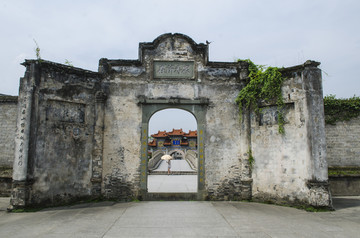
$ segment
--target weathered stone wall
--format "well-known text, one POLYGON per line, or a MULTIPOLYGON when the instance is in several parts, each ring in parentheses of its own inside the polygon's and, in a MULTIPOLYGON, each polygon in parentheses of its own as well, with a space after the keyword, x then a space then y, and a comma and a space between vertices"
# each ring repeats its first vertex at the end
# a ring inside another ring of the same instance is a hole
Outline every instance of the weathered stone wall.
POLYGON ((13 164, 15 147, 15 133, 16 129, 17 107, 17 96, 12 96, 0 95, 0 132, 1 130, 0 137, 0 167, 12 168, 13 164))
POLYGON ((98 73, 40 60, 25 61, 27 70, 20 83, 17 129, 15 140, 15 149, 12 198, 11 204, 15 206, 59 204, 86 197, 103 197, 124 200, 161 197, 147 193, 147 168, 148 121, 156 111, 168 108, 177 108, 186 110, 194 115, 198 124, 198 149, 197 153, 198 193, 184 196, 204 200, 234 200, 254 198, 261 201, 272 200, 276 202, 298 203, 329 207, 331 203, 327 187, 327 165, 325 159, 325 136, 321 81, 321 73, 316 62, 307 62, 303 65, 282 70, 287 79, 282 91, 286 102, 286 135, 277 134, 276 115, 273 105, 264 105, 265 115, 258 117, 245 111, 241 120, 235 100, 239 91, 248 81, 248 64, 244 62, 208 62, 208 45, 196 43, 188 37, 180 34, 165 34, 149 43, 140 43, 138 60, 116 60, 100 59, 98 73), (256 159, 251 172, 249 161, 250 155, 249 148, 256 159))
POLYGON ((329 167, 360 167, 360 142, 359 138, 360 132, 360 117, 354 118, 348 121, 342 121, 338 122, 334 125, 326 124, 326 136, 327 158, 329 167))
POLYGON ((349 196, 360 195, 360 173, 359 175, 360 167, 360 142, 359 138, 360 132, 360 116, 347 121, 339 121, 334 125, 326 124, 327 159, 330 173, 329 177, 332 194, 336 196, 349 196))
MULTIPOLYGON (((26 127, 27 122, 31 125, 27 134, 22 134, 17 146, 22 151, 26 142, 28 142, 29 156, 26 163, 15 156, 17 167, 14 167, 14 184, 13 205, 19 205, 17 199, 23 192, 15 188, 24 182, 28 185, 22 199, 28 204, 35 205, 51 205, 64 203, 84 197, 90 197, 92 193, 92 185, 91 180, 93 173, 92 169, 94 144, 96 111, 95 105, 96 101, 95 94, 100 89, 99 78, 98 74, 75 68, 45 61, 27 61, 23 64, 28 68, 21 83, 20 99, 30 101, 31 108, 29 117, 30 121, 25 118, 20 118, 20 127, 26 127), (23 166, 28 166, 24 169, 27 174, 21 173, 23 166)), ((24 105, 19 104, 20 111, 24 105)))
POLYGON ((334 196, 359 196, 360 194, 360 175, 351 175, 343 176, 339 175, 341 176, 329 176, 329 178, 331 193, 334 196))
POLYGON ((267 200, 277 203, 289 202, 294 203, 308 203, 315 206, 331 206, 331 199, 327 187, 327 171, 324 128, 324 117, 322 97, 321 74, 315 62, 307 62, 303 66, 286 69, 281 73, 287 78, 282 88, 282 93, 285 100, 285 134, 279 135, 277 121, 276 106, 265 106, 261 116, 251 115, 251 149, 255 160, 252 173, 253 183, 253 199, 262 201, 267 200))
MULTIPOLYGON (((205 125, 205 135, 203 143, 207 145, 201 153, 205 155, 205 179, 207 195, 213 199, 226 199, 230 196, 240 197, 240 173, 241 165, 239 157, 241 153, 239 144, 233 142, 240 140, 240 126, 237 106, 234 102, 241 85, 241 78, 246 72, 246 66, 241 63, 222 63, 216 64, 207 62, 207 51, 197 51, 196 45, 182 36, 175 35, 159 38, 151 45, 143 44, 140 49, 140 61, 120 61, 103 59, 100 65, 100 70, 109 75, 104 82, 107 86, 107 93, 109 97, 106 105, 105 118, 104 147, 104 166, 103 175, 105 195, 109 197, 133 197, 139 193, 140 178, 141 130, 148 130, 142 127, 142 109, 138 98, 155 99, 173 99, 194 100, 200 98, 209 98, 210 104, 206 113, 206 120, 201 122, 205 125), (191 79, 153 79, 153 61, 162 61, 194 61, 196 78, 191 79), (245 72, 240 74, 241 70, 245 72)), ((207 50, 207 46, 202 45, 203 49, 207 50)))

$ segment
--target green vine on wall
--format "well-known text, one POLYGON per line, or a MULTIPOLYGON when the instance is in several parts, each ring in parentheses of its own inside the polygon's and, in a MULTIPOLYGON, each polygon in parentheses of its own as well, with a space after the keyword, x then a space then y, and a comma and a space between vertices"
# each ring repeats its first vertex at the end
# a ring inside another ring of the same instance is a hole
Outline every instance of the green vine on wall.
POLYGON ((251 148, 249 148, 248 153, 249 158, 248 158, 250 169, 251 171, 253 168, 253 167, 255 160, 252 154, 252 152, 251 148))
POLYGON ((329 124, 334 125, 339 121, 347 121, 353 118, 360 116, 360 97, 352 96, 354 97, 348 98, 338 98, 337 99, 335 95, 329 95, 324 97, 325 124, 329 124))
POLYGON ((247 59, 248 60, 237 60, 240 61, 246 61, 249 65, 249 78, 250 80, 247 84, 239 93, 236 99, 236 102, 239 106, 240 114, 241 116, 244 108, 253 110, 256 114, 260 114, 261 110, 260 105, 265 104, 276 104, 277 106, 278 123, 279 127, 278 131, 281 135, 285 133, 284 126, 284 116, 283 112, 284 106, 284 101, 282 96, 281 89, 284 79, 281 74, 277 67, 265 67, 261 65, 255 65, 251 60, 247 59))

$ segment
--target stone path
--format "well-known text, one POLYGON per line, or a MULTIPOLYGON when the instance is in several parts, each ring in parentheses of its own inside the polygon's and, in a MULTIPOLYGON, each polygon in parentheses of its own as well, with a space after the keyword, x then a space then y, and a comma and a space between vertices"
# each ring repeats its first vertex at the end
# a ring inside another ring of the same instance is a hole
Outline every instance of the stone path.
POLYGON ((188 193, 197 192, 197 175, 169 175, 171 176, 165 175, 148 175, 148 192, 158 192, 177 193, 181 193, 183 192, 188 193))
MULTIPOLYGON (((171 171, 193 171, 186 160, 171 160, 171 171)), ((168 169, 168 163, 167 165, 166 161, 162 161, 157 169, 153 171, 167 171, 168 169)))
MULTIPOLYGON (((208 237, 313 237, 321 238, 344 237, 360 237, 360 197, 334 198, 335 207, 339 209, 331 212, 312 213, 292 208, 264 204, 241 202, 193 202, 189 201, 167 202, 140 202, 120 203, 108 202, 81 204, 76 206, 51 208, 33 213, 9 213, 0 210, 0 237, 4 238, 29 237, 81 237, 94 238, 102 237, 106 238, 121 237, 185 237, 189 238, 208 237)), ((3 198, 0 204, 4 204, 3 198)))

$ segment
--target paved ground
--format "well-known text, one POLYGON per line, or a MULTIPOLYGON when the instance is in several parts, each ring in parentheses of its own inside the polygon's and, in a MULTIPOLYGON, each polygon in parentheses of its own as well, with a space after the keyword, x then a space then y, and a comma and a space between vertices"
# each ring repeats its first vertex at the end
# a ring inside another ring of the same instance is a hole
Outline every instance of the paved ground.
MULTIPOLYGON (((173 174, 169 175, 148 175, 148 192, 165 192, 170 193, 197 192, 197 175, 176 175, 173 174)), ((193 171, 186 160, 171 160, 171 171, 193 171)), ((155 171, 167 171, 168 167, 166 161, 162 161, 159 166, 155 171)))
POLYGON ((183 192, 197 192, 197 175, 148 175, 148 192, 166 192, 170 193, 183 192))
MULTIPOLYGON (((186 160, 171 160, 171 171, 193 171, 186 160)), ((168 169, 168 165, 166 161, 162 161, 157 169, 153 171, 167 171, 168 169)))
POLYGON ((9 198, 0 198, 0 237, 104 237, 108 238, 115 237, 242 237, 349 237, 360 237, 360 197, 334 198, 335 206, 338 210, 332 212, 312 213, 292 208, 264 204, 240 202, 144 202, 119 203, 107 202, 83 204, 69 207, 62 207, 47 209, 33 213, 8 213, 3 211, 9 200, 9 198))

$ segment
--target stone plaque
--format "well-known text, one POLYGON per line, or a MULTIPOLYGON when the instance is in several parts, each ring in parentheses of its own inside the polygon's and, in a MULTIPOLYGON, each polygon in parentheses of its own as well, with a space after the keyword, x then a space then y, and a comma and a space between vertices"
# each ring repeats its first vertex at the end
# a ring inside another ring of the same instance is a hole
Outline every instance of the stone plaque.
POLYGON ((46 110, 46 118, 47 120, 56 121, 67 122, 84 123, 85 121, 85 104, 67 102, 51 100, 49 100, 46 110))
POLYGON ((154 68, 154 78, 158 78, 179 79, 193 79, 194 77, 194 62, 192 61, 155 61, 153 62, 154 68))
MULTIPOLYGON (((278 117, 277 106, 267 106, 260 109, 262 110, 259 116, 259 126, 263 126, 270 125, 270 126, 279 124, 278 123, 278 117)), ((285 123, 287 123, 290 121, 294 120, 294 105, 293 103, 289 103, 284 105, 283 112, 285 123)))

